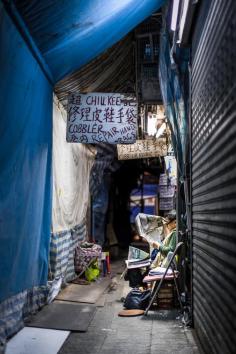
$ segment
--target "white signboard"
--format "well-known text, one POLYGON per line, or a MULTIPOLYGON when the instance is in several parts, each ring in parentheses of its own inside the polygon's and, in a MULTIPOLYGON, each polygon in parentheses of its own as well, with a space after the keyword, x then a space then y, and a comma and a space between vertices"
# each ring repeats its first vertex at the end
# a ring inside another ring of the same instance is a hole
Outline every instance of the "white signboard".
POLYGON ((67 142, 90 143, 97 143, 104 142, 113 144, 124 143, 134 143, 136 139, 137 111, 137 105, 136 98, 133 96, 116 93, 89 93, 87 94, 71 94, 68 99, 67 133, 67 142))
POLYGON ((117 145, 118 155, 118 160, 136 159, 153 157, 160 156, 164 156, 167 154, 167 150, 166 139, 162 138, 154 140, 149 139, 145 140, 138 140, 133 144, 128 145, 122 144, 117 145))
POLYGON ((164 161, 165 159, 166 171, 168 171, 168 176, 171 177, 175 177, 176 179, 177 173, 177 164, 176 160, 174 156, 165 156, 164 161))
POLYGON ((170 185, 175 186, 177 185, 177 181, 175 177, 171 177, 167 178, 169 177, 165 174, 160 174, 159 183, 159 185, 170 185))

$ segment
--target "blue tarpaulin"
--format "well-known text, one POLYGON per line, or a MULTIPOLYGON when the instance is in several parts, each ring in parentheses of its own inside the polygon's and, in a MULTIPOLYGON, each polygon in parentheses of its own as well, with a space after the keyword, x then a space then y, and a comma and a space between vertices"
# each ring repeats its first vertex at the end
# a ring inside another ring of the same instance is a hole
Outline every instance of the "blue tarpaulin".
POLYGON ((51 169, 52 121, 52 89, 36 61, 4 10, 0 8, 0 108, 1 112, 0 125, 0 141, 1 145, 0 152, 0 301, 23 290, 31 288, 35 285, 45 284, 47 279, 48 255, 51 215, 51 169))
POLYGON ((164 0, 72 0, 68 1, 48 0, 22 0, 8 1, 0 0, 0 107, 1 111, 0 128, 0 246, 0 301, 34 286, 46 283, 48 268, 48 252, 50 236, 51 210, 52 103, 52 85, 68 74, 75 71, 119 40, 139 23, 160 7, 164 0))
POLYGON ((180 176, 183 176, 184 172, 184 164, 186 156, 188 134, 188 126, 187 111, 188 99, 187 94, 183 91, 183 87, 181 80, 188 70, 189 53, 188 49, 177 48, 175 55, 175 61, 172 55, 171 40, 167 30, 164 26, 161 33, 160 41, 159 74, 161 91, 167 119, 171 126, 172 138, 172 142, 177 160, 180 176))
POLYGON ((67 1, 49 0, 15 0, 15 3, 30 32, 47 63, 56 82, 82 66, 111 46, 123 37, 139 23, 149 16, 161 6, 164 0, 73 0, 67 1))

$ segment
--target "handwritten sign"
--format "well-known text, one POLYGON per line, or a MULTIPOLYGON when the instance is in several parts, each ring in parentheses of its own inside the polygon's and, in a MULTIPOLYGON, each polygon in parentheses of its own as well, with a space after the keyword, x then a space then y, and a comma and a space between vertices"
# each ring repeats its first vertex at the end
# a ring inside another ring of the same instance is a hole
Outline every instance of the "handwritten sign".
POLYGON ((138 140, 133 144, 128 145, 122 144, 117 145, 118 155, 118 159, 121 160, 136 159, 153 157, 160 156, 164 156, 167 154, 167 150, 166 139, 162 138, 155 140, 138 140))
POLYGON ((71 94, 68 99, 67 133, 67 142, 94 143, 104 142, 113 144, 124 143, 134 143, 136 139, 137 113, 137 105, 136 98, 133 96, 116 93, 90 93, 86 94, 71 94))

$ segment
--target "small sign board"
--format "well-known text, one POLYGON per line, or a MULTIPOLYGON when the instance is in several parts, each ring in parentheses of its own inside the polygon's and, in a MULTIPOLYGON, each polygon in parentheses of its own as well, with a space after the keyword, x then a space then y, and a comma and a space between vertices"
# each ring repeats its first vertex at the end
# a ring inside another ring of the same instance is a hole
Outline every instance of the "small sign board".
POLYGON ((95 93, 81 94, 71 94, 68 98, 67 123, 67 142, 82 143, 97 143, 104 142, 114 144, 120 143, 125 144, 134 143, 136 140, 137 118, 137 106, 136 97, 131 95, 115 93, 95 93))
POLYGON ((174 207, 174 202, 173 198, 160 198, 160 203, 159 208, 160 210, 164 210, 168 211, 173 209, 174 207))
POLYGON ((118 155, 118 160, 138 159, 145 158, 155 157, 160 156, 164 156, 167 154, 167 150, 166 139, 164 138, 158 138, 160 139, 153 140, 149 139, 145 140, 138 140, 133 144, 128 145, 122 144, 124 145, 120 144, 117 145, 118 155))
POLYGON ((160 174, 159 183, 159 185, 163 186, 172 185, 170 186, 175 186, 177 185, 177 181, 176 177, 171 177, 167 178, 169 177, 165 174, 160 174))
POLYGON ((173 185, 160 185, 159 188, 159 192, 160 198, 170 198, 174 197, 175 191, 175 186, 173 185))

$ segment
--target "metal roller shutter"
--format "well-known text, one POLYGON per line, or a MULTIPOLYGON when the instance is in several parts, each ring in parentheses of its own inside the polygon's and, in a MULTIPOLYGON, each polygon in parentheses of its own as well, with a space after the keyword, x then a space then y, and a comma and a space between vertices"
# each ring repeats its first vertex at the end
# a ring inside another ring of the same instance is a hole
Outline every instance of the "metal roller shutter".
POLYGON ((236 353, 236 190, 236 25, 236 0, 211 0, 209 9, 200 10, 193 39, 192 86, 192 226, 193 248, 193 307, 194 325, 205 353, 217 353, 221 354, 236 353))

